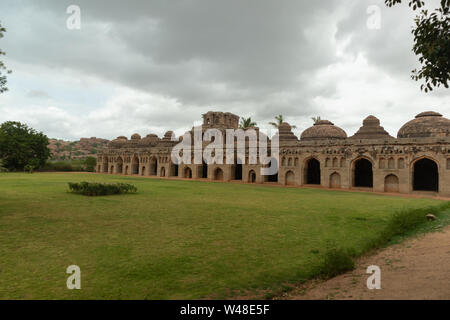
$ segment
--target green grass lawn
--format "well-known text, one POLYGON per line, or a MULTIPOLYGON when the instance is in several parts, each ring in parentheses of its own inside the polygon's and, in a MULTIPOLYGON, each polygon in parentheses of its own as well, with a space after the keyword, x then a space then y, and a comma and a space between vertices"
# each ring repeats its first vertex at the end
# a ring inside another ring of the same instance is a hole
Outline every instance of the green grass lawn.
POLYGON ((296 283, 313 275, 314 268, 330 243, 359 252, 385 227, 387 219, 398 209, 415 208, 442 204, 438 200, 392 197, 372 194, 309 189, 285 188, 228 183, 212 183, 196 181, 182 181, 72 173, 37 173, 33 174, 7 173, 0 175, 0 299, 176 299, 221 298, 240 295, 264 293, 279 290, 285 283, 296 283), (138 187, 138 194, 96 197, 89 197, 68 193, 67 182, 84 181, 132 183, 138 187), (67 290, 65 269, 73 263, 81 268, 81 290, 67 290))

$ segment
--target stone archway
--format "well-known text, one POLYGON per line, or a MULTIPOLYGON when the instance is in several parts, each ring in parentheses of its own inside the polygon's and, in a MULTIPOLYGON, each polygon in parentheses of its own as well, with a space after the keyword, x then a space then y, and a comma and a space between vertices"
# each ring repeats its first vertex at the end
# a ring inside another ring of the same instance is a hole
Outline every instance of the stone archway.
POLYGON ((214 180, 223 180, 223 170, 220 168, 216 168, 214 172, 214 180))
POLYGON ((120 156, 117 160, 116 171, 116 173, 121 174, 123 173, 123 160, 120 156))
POLYGON ((141 170, 141 175, 144 176, 146 175, 146 168, 144 165, 141 170))
POLYGON ((320 185, 321 183, 321 173, 320 162, 315 158, 311 158, 306 161, 305 166, 304 172, 305 180, 305 184, 313 184, 320 185))
POLYGON ((150 160, 149 167, 149 175, 154 176, 158 175, 157 174, 157 161, 156 157, 152 157, 150 160))
POLYGON ((363 187, 372 188, 373 186, 373 173, 372 164, 368 159, 364 158, 360 158, 354 161, 353 170, 353 186, 356 187, 363 187))
POLYGON ((330 175, 330 188, 341 188, 341 177, 339 173, 335 172, 330 175))
POLYGON ((267 168, 271 167, 271 168, 275 167, 276 169, 276 173, 273 173, 275 174, 264 176, 267 178, 265 178, 267 182, 278 182, 278 175, 279 165, 278 161, 275 157, 271 157, 269 162, 267 166, 266 166, 267 168))
POLYGON ((393 174, 390 174, 386 176, 384 180, 384 191, 387 192, 399 192, 399 180, 397 176, 393 174))
POLYGON ((165 177, 165 167, 162 167, 160 171, 160 175, 161 177, 165 177))
POLYGON ((439 179, 438 166, 436 162, 428 158, 423 158, 414 162, 413 169, 413 190, 418 191, 433 191, 438 192, 439 188, 439 179))
POLYGON ((208 178, 208 165, 204 160, 202 163, 201 175, 202 173, 202 178, 208 178))
POLYGON ((131 174, 137 175, 138 173, 139 175, 139 160, 138 156, 135 155, 133 158, 131 168, 131 174))
POLYGON ((107 158, 105 158, 103 164, 103 171, 104 173, 108 173, 109 163, 107 158))
POLYGON ((285 178, 285 185, 295 185, 295 175, 293 171, 290 170, 286 173, 285 178))
POLYGON ((254 170, 250 170, 249 173, 249 177, 248 181, 251 183, 255 183, 256 181, 256 174, 254 170))
POLYGON ((234 175, 234 179, 237 180, 242 180, 242 165, 238 160, 238 162, 235 166, 234 175))
POLYGON ((191 179, 192 177, 192 172, 191 168, 187 167, 184 170, 184 178, 188 178, 191 179))

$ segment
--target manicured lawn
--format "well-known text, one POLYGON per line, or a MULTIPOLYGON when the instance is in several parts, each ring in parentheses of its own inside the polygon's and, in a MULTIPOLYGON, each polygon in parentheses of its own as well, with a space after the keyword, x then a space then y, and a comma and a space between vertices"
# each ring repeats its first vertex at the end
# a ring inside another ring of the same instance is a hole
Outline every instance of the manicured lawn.
POLYGON ((215 183, 112 176, 95 174, 47 173, 24 174, 0 174, 0 299, 168 299, 221 298, 240 294, 264 292, 278 289, 285 283, 294 283, 309 277, 328 245, 334 243, 340 247, 360 250, 383 229, 388 219, 397 209, 440 205, 438 200, 391 197, 371 194, 307 189, 285 188, 227 183, 215 183), (89 197, 68 193, 67 182, 84 181, 133 183, 138 189, 138 194, 96 197, 89 197), (81 290, 67 290, 65 269, 73 263, 81 268, 81 290))

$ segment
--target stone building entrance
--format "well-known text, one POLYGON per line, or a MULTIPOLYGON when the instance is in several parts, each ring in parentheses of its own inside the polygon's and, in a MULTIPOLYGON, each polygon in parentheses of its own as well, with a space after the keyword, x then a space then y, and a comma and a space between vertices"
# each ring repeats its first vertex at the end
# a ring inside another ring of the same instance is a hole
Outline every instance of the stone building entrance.
POLYGON ((368 187, 372 188, 373 186, 373 177, 372 164, 369 160, 362 158, 357 160, 356 159, 354 166, 354 186, 357 187, 368 187))
POLYGON ((218 168, 214 171, 214 180, 223 180, 223 173, 222 169, 218 168))
POLYGON ((315 184, 320 185, 321 181, 321 174, 320 163, 317 159, 313 158, 312 158, 307 161, 305 168, 305 178, 306 184, 315 184))
POLYGON ((384 186, 385 186, 384 189, 385 192, 399 192, 399 180, 397 176, 393 174, 390 174, 385 177, 384 186))
POLYGON ((330 188, 341 188, 341 179, 340 175, 336 172, 334 172, 330 177, 330 188))
POLYGON ((437 164, 433 160, 426 158, 419 160, 414 163, 413 172, 413 190, 422 191, 438 191, 438 183, 439 177, 437 164))

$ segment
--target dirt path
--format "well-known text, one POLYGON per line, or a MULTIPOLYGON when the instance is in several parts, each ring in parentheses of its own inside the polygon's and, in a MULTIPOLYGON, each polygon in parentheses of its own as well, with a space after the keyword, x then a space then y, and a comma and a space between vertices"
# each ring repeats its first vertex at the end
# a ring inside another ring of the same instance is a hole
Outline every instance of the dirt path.
POLYGON ((292 291, 282 299, 450 299, 450 226, 439 232, 429 233, 382 250, 371 256, 363 257, 357 262, 355 270, 324 282, 311 282, 292 291), (371 265, 378 265, 381 270, 381 290, 368 290, 366 283, 370 274, 366 274, 366 268, 371 265))

